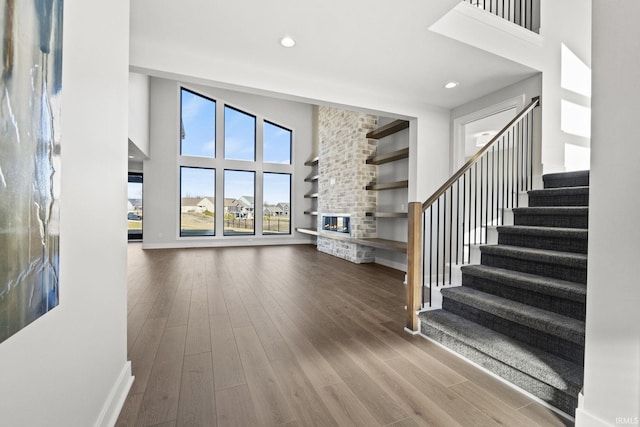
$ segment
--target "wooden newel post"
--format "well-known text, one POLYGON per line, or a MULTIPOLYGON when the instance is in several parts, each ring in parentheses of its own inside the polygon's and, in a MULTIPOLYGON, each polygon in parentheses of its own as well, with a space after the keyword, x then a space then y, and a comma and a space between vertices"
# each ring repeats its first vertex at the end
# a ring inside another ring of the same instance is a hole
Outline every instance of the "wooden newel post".
POLYGON ((408 242, 407 253, 408 257, 407 270, 407 319, 406 328, 411 331, 419 332, 419 320, 416 312, 421 309, 422 292, 422 273, 421 269, 422 259, 422 203, 416 202, 412 202, 408 204, 408 242))

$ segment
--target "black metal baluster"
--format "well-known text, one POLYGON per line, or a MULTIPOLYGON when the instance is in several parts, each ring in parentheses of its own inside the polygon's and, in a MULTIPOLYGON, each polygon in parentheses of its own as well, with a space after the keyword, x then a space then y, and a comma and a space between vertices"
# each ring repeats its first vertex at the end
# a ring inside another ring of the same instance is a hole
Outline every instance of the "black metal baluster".
POLYGON ((506 192, 507 200, 507 209, 513 206, 511 179, 511 170, 510 172, 512 161, 512 140, 511 129, 507 134, 507 144, 506 167, 506 174, 507 194, 506 192))
MULTIPOLYGON (((431 296, 433 285, 432 281, 433 275, 433 206, 430 206, 429 209, 430 220, 429 233, 429 278, 430 294, 431 296)), ((430 302, 431 304, 431 297, 430 302)))
POLYGON ((482 234, 483 226, 482 222, 483 214, 483 207, 484 195, 483 190, 484 182, 483 178, 484 160, 483 162, 484 157, 483 155, 480 159, 480 213, 479 211, 480 217, 480 244, 482 244, 483 243, 482 238, 482 234))
POLYGON ((477 243, 477 211, 478 199, 477 194, 478 186, 477 165, 477 161, 474 165, 474 180, 473 178, 474 184, 474 202, 473 225, 473 233, 474 245, 478 244, 477 243))
POLYGON ((488 217, 489 209, 489 157, 488 152, 483 156, 486 160, 485 179, 485 215, 484 226, 485 232, 484 241, 486 245, 487 239, 489 219, 488 217))
POLYGON ((467 175, 466 171, 463 175, 463 201, 462 216, 463 214, 462 221, 463 221, 462 228, 462 247, 463 253, 462 260, 462 264, 465 264, 465 255, 464 257, 465 251, 465 226, 467 222, 466 217, 466 173, 467 175))
POLYGON ((436 258, 435 262, 436 266, 436 273, 435 278, 436 286, 438 286, 439 268, 439 262, 440 240, 440 197, 437 201, 436 222, 436 258))
POLYGON ((443 195, 443 210, 444 208, 443 217, 442 240, 443 251, 442 256, 443 254, 442 261, 442 270, 443 274, 442 283, 443 287, 445 285, 446 265, 446 253, 447 255, 446 246, 447 240, 446 236, 447 224, 447 195, 446 190, 443 195))
POLYGON ((491 188, 491 221, 493 224, 494 218, 494 198, 495 176, 495 171, 496 167, 495 160, 495 145, 493 145, 492 148, 491 175, 492 173, 491 188))
POLYGON ((529 177, 530 181, 529 184, 529 188, 532 189, 533 187, 533 164, 535 160, 533 156, 533 145, 534 141, 533 128, 533 113, 529 113, 532 115, 532 120, 529 120, 529 115, 527 115, 527 127, 529 127, 529 173, 529 177))
POLYGON ((451 208, 450 207, 449 233, 449 283, 451 283, 452 263, 452 248, 453 226, 452 228, 453 220, 453 185, 450 188, 450 200, 451 208))
POLYGON ((511 207, 515 206, 514 198, 517 197, 517 193, 515 191, 515 173, 516 163, 515 156, 516 144, 516 140, 515 129, 512 128, 512 133, 511 156, 511 207))
POLYGON ((460 221, 460 178, 456 182, 457 187, 456 204, 456 254, 455 261, 456 259, 456 264, 460 264, 459 253, 459 243, 460 221))
MULTIPOLYGON (((502 144, 503 147, 502 152, 502 179, 501 177, 502 185, 502 190, 501 194, 502 200, 502 210, 500 213, 501 218, 500 225, 504 225, 504 179, 505 175, 504 174, 504 159, 505 155, 504 150, 504 144, 502 144)), ((502 137, 502 142, 504 143, 504 137, 502 137)))

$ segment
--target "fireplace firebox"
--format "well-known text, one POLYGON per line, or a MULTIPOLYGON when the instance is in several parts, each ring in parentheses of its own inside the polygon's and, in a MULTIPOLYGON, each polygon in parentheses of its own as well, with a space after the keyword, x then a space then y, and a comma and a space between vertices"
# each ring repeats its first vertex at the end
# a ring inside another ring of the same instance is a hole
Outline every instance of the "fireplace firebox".
POLYGON ((346 234, 350 234, 350 215, 346 214, 322 214, 322 230, 328 232, 333 232, 346 234))

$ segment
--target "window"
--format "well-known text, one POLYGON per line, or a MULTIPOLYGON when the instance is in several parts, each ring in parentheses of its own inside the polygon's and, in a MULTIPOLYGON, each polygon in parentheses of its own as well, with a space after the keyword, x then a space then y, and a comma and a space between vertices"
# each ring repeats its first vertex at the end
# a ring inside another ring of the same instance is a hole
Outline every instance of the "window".
POLYGON ((188 167, 180 167, 180 236, 215 236, 215 169, 188 167))
POLYGON ((143 237, 143 200, 142 196, 143 186, 143 175, 140 173, 128 173, 128 208, 127 212, 128 226, 128 240, 141 240, 143 237))
POLYGON ((257 236, 291 235, 293 227, 291 223, 291 207, 294 166, 292 162, 293 156, 294 130, 260 116, 228 105, 221 99, 213 99, 180 86, 180 155, 176 157, 180 181, 179 194, 174 197, 180 200, 179 236, 187 238, 197 237, 215 240, 230 239, 234 236, 257 236))
POLYGON ((224 198, 225 202, 224 231, 224 236, 241 235, 251 235, 255 234, 255 214, 254 209, 255 201, 255 172, 251 171, 224 170, 224 198))
POLYGON ((192 92, 183 88, 181 91, 181 124, 180 129, 181 151, 181 155, 185 156, 206 157, 215 158, 216 102, 210 99, 192 92))
POLYGON ((232 160, 255 161, 256 118, 232 107, 225 106, 224 113, 224 145, 225 159, 232 160))
POLYGON ((291 175, 280 173, 265 173, 263 175, 263 234, 290 234, 291 230, 290 223, 291 175))
POLYGON ((291 142, 292 132, 289 130, 264 120, 263 133, 263 161, 270 163, 291 164, 291 150, 292 146, 291 142))

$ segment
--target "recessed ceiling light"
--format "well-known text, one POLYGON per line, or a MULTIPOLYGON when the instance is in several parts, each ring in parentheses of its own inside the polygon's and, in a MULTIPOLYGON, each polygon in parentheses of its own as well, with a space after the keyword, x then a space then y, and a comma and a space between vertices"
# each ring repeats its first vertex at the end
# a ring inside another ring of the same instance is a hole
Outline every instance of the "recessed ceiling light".
POLYGON ((284 47, 289 48, 295 46, 296 43, 294 39, 289 36, 285 36, 280 40, 280 44, 284 47))
POLYGON ((135 157, 131 155, 128 156, 129 159, 133 159, 135 157))
POLYGON ((451 81, 447 83, 446 83, 444 87, 448 89, 451 89, 456 87, 460 84, 457 82, 451 81))

